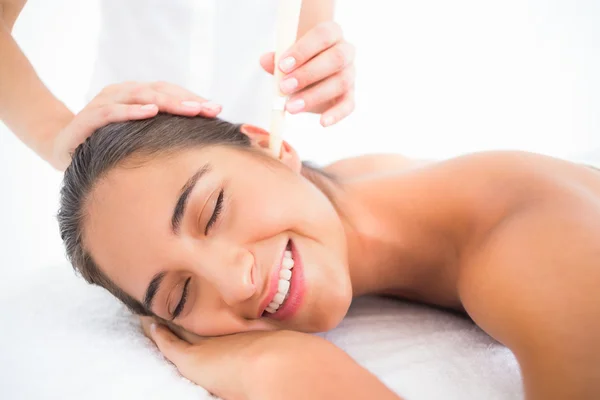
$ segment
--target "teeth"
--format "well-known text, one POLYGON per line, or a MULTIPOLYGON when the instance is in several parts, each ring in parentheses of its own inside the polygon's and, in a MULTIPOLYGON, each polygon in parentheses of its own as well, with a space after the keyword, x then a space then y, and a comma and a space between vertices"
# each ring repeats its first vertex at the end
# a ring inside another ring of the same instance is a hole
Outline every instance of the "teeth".
POLYGON ((280 278, 286 280, 290 281, 289 280, 291 277, 291 270, 282 268, 280 272, 280 278))
POLYGON ((292 274, 291 268, 292 269, 294 265, 291 251, 285 250, 282 262, 282 267, 280 271, 279 279, 278 284, 278 291, 271 302, 268 306, 265 311, 272 314, 275 313, 288 297, 290 285, 290 281, 292 274))
POLYGON ((293 259, 286 257, 284 257, 282 262, 282 266, 284 270, 285 269, 289 270, 293 268, 294 264, 294 263, 293 259))
POLYGON ((274 298, 272 302, 273 303, 277 303, 278 305, 282 304, 285 298, 285 295, 281 294, 282 293, 277 293, 274 298))
POLYGON ((287 294, 288 291, 290 286, 290 282, 283 279, 280 279, 278 283, 278 293, 287 294))

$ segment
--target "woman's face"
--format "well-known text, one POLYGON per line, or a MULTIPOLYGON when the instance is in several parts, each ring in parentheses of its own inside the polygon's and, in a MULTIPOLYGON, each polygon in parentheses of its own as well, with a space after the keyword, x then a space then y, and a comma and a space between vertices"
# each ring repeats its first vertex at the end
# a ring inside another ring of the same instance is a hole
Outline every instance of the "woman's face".
POLYGON ((221 146, 181 151, 167 156, 158 156, 137 165, 132 163, 113 169, 93 189, 86 205, 87 214, 84 226, 84 244, 99 267, 119 288, 147 306, 156 315, 200 336, 216 336, 252 330, 287 329, 311 332, 328 330, 338 324, 345 314, 351 301, 351 289, 347 263, 346 239, 341 221, 333 206, 323 193, 300 174, 300 164, 294 151, 286 144, 281 160, 269 159, 245 151, 221 146))

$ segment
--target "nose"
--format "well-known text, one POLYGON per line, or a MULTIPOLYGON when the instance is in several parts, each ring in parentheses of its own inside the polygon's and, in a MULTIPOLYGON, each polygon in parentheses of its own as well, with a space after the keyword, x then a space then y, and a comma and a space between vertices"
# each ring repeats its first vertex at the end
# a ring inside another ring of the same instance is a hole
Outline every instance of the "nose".
POLYGON ((249 250, 242 247, 223 243, 213 245, 209 252, 212 256, 204 268, 202 274, 215 288, 228 306, 233 307, 251 298, 258 291, 252 275, 255 264, 254 256, 249 250))

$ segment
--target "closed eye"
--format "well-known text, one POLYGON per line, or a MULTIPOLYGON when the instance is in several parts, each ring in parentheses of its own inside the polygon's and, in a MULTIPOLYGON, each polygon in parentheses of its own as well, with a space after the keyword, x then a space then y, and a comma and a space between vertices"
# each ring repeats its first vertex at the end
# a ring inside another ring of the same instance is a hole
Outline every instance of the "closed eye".
POLYGON ((205 235, 207 235, 212 226, 217 222, 218 218, 221 213, 223 207, 224 189, 221 189, 217 199, 213 213, 206 226, 205 231, 205 235))
POLYGON ((188 288, 191 278, 189 276, 185 282, 182 292, 181 298, 175 309, 172 314, 172 319, 174 319, 178 317, 181 313, 185 306, 185 305, 187 298, 188 292, 188 288))

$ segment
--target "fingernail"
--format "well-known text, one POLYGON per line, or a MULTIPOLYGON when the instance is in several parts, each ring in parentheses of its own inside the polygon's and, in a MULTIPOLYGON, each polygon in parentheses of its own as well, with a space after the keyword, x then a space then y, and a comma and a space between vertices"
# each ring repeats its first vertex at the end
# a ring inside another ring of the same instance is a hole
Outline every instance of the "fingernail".
POLYGON ((202 104, 202 108, 206 109, 210 111, 218 111, 221 107, 221 106, 213 102, 206 102, 202 104))
POLYGON ((295 66, 296 62, 295 58, 290 56, 291 57, 287 57, 281 61, 280 62, 280 68, 283 72, 287 72, 289 71, 295 66))
POLYGON ((299 112, 303 110, 305 106, 305 102, 301 99, 298 99, 287 103, 286 108, 288 112, 294 113, 299 112))
POLYGON ((156 109, 157 106, 154 104, 147 104, 142 106, 141 105, 140 109, 145 111, 147 110, 151 110, 156 109))
POLYGON ((298 82, 296 78, 288 78, 281 82, 280 87, 280 88, 283 93, 287 93, 291 92, 298 86, 298 82))
POLYGON ((334 117, 330 116, 323 118, 322 126, 327 127, 333 124, 334 122, 334 117))
POLYGON ((156 323, 151 323, 150 328, 151 333, 154 334, 156 333, 157 326, 156 323))
POLYGON ((203 105, 199 102, 195 101, 185 101, 181 102, 181 104, 186 107, 193 108, 198 108, 202 106, 203 105))

